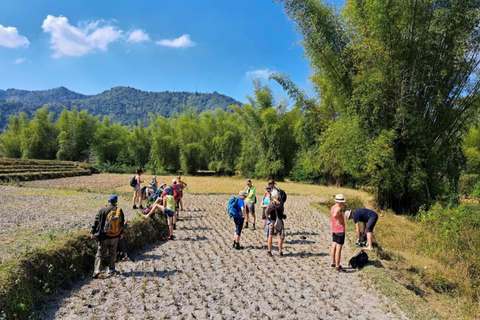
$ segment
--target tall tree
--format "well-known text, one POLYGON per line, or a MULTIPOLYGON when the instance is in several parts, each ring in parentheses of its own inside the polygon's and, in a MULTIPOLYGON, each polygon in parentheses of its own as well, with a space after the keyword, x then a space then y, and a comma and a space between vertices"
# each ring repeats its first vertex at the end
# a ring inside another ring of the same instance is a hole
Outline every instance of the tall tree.
POLYGON ((287 14, 295 23, 303 38, 303 44, 313 70, 312 80, 321 100, 323 110, 331 110, 333 115, 330 126, 341 119, 358 121, 359 127, 365 135, 366 159, 376 164, 367 164, 371 184, 376 188, 377 201, 383 206, 387 206, 399 211, 415 212, 420 205, 432 203, 438 195, 455 191, 462 157, 458 146, 479 104, 479 92, 480 79, 476 74, 478 70, 480 45, 479 36, 480 8, 477 0, 453 1, 418 0, 392 0, 386 1, 364 0, 347 0, 344 9, 340 10, 316 0, 284 0, 284 6, 287 14), (389 152, 383 152, 384 160, 367 154, 381 147, 389 152))

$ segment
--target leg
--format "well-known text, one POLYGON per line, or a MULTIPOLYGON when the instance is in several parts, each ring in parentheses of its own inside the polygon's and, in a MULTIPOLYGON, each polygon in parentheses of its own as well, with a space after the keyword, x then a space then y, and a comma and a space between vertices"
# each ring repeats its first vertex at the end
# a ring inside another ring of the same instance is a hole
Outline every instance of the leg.
POLYGON ((334 242, 332 242, 331 251, 331 253, 330 253, 332 265, 336 265, 336 259, 335 261, 336 253, 336 245, 338 245, 334 242))
POLYGON ((139 199, 139 206, 142 206, 142 199, 141 190, 137 190, 137 196, 139 199))
POLYGON ((169 227, 170 236, 173 236, 173 217, 167 216, 168 227, 169 227))
POLYGON ((102 261, 102 256, 104 256, 106 251, 107 247, 105 243, 105 240, 100 240, 102 241, 98 241, 98 247, 97 252, 95 258, 94 271, 96 272, 101 271, 102 267, 101 263, 102 261))
POLYGON ((183 198, 184 197, 180 198, 180 210, 183 211, 184 211, 183 202, 183 198))
POLYGON ((337 243, 336 243, 335 256, 335 265, 338 269, 340 266, 341 255, 342 245, 337 243))
POLYGON ((283 232, 278 232, 278 240, 279 252, 282 256, 283 254, 283 250, 282 252, 283 246, 283 240, 282 235, 281 233, 283 232))
POLYGON ((136 204, 136 200, 135 202, 136 198, 136 195, 137 191, 135 190, 134 189, 133 194, 132 205, 135 206, 136 204))
POLYGON ((109 270, 115 270, 115 263, 117 254, 118 238, 111 238, 113 239, 108 239, 108 244, 110 256, 109 270))
POLYGON ((373 239, 373 232, 367 232, 367 242, 366 247, 367 245, 366 249, 371 250, 373 250, 372 237, 373 239))

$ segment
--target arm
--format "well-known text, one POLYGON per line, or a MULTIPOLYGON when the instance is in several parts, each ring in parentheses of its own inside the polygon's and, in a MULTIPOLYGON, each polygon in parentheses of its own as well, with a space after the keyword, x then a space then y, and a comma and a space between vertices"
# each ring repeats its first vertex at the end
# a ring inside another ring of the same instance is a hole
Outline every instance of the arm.
POLYGON ((360 238, 360 231, 359 222, 355 224, 356 226, 356 238, 357 238, 356 242, 359 242, 360 238))
POLYGON ((123 239, 123 235, 125 226, 126 225, 125 222, 125 218, 123 210, 121 209, 120 213, 121 215, 121 219, 120 223, 121 231, 119 238, 119 239, 123 239))
POLYGON ((95 219, 94 224, 92 226, 90 238, 93 239, 94 237, 94 233, 95 235, 98 226, 100 222, 100 211, 99 211, 96 216, 95 219))
POLYGON ((338 206, 336 206, 334 210, 333 217, 337 220, 336 225, 342 225, 342 224, 339 218, 342 214, 342 211, 340 207, 338 206))

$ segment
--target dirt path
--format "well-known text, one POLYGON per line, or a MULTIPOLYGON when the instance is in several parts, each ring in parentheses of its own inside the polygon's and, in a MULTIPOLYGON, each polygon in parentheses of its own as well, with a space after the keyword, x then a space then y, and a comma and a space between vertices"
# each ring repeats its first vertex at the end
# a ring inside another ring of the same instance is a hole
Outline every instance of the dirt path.
MULTIPOLYGON (((188 196, 185 200, 188 211, 181 213, 182 220, 178 223, 176 240, 150 247, 134 255, 136 262, 122 262, 117 265, 120 275, 93 280, 89 278, 80 283, 75 284, 72 290, 62 292, 58 298, 45 307, 42 319, 257 319, 407 319, 393 302, 379 295, 368 281, 360 279, 358 272, 340 274, 330 268, 329 252, 331 241, 329 221, 308 204, 315 199, 304 197, 289 197, 286 207, 287 218, 286 222, 287 234, 284 249, 285 256, 281 258, 274 247, 274 257, 268 257, 264 245, 264 233, 259 222, 256 230, 249 229, 242 231, 242 244, 247 247, 242 251, 237 251, 232 248, 234 225, 228 218, 224 208, 229 196, 218 196, 188 196)), ((344 267, 352 251, 347 245, 343 259, 344 267)))

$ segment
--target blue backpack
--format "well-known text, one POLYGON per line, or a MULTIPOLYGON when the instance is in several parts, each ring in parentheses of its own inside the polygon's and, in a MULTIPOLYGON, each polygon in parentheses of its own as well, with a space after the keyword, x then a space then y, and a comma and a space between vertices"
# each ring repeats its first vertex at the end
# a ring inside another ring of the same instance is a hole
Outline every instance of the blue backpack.
POLYGON ((235 196, 232 196, 229 200, 228 202, 227 211, 229 217, 232 218, 236 218, 241 217, 241 212, 237 212, 239 211, 237 210, 239 198, 235 196))

